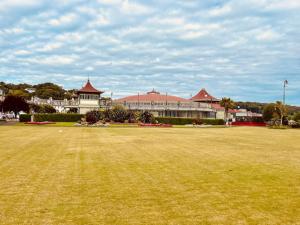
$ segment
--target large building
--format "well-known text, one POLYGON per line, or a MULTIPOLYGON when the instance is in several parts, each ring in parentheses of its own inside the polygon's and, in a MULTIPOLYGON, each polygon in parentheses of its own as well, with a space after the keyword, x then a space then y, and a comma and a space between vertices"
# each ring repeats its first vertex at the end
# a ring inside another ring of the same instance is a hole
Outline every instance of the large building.
POLYGON ((122 105, 126 108, 132 110, 144 111, 147 110, 151 112, 156 116, 165 117, 174 117, 197 118, 216 118, 216 109, 212 108, 211 99, 216 103, 217 99, 211 96, 203 89, 198 94, 201 98, 193 99, 195 96, 191 99, 187 99, 179 97, 166 94, 161 94, 153 89, 153 90, 145 94, 139 95, 141 94, 126 97, 114 100, 113 105, 122 105), (207 94, 210 97, 209 101, 205 101, 205 97, 203 99, 201 96, 205 96, 207 94))

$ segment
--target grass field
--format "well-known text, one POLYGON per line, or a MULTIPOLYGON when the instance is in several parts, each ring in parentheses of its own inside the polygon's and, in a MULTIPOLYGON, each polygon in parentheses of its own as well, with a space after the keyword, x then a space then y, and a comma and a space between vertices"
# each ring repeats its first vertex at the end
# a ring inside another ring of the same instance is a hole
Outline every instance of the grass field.
POLYGON ((70 224, 147 224, 173 224, 300 224, 300 130, 275 130, 264 128, 185 129, 179 128, 164 129, 154 128, 95 128, 49 127, 0 126, 0 224, 23 225, 70 224))

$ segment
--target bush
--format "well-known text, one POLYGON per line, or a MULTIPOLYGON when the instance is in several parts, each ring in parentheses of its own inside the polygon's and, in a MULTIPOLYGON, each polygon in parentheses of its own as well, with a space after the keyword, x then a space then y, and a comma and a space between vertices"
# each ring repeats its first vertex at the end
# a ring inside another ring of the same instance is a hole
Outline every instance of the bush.
POLYGON ((143 123, 154 123, 156 122, 155 118, 152 113, 148 112, 150 111, 144 111, 146 112, 142 112, 139 116, 139 120, 143 123))
POLYGON ((19 122, 30 122, 31 120, 31 114, 21 114, 19 117, 19 122))
POLYGON ((37 122, 49 121, 54 122, 76 122, 81 120, 84 116, 85 115, 79 114, 34 114, 34 121, 37 122))
POLYGON ((224 125, 225 123, 223 119, 203 119, 199 120, 192 118, 185 118, 167 117, 156 117, 155 119, 160 123, 176 125, 182 125, 191 124, 195 124, 195 122, 202 122, 202 124, 215 125, 224 125))
POLYGON ((133 111, 128 111, 127 115, 127 119, 129 123, 135 123, 138 117, 138 113, 133 111))
POLYGON ((299 121, 300 123, 300 112, 296 113, 293 115, 293 120, 295 121, 299 121))
POLYGON ((86 122, 90 123, 88 124, 93 124, 98 122, 101 118, 101 112, 97 110, 92 110, 94 111, 87 112, 86 115, 86 122))
POLYGON ((117 105, 113 107, 112 110, 110 110, 111 115, 109 116, 114 122, 118 122, 123 123, 128 119, 128 113, 126 109, 122 106, 121 105, 117 105))
POLYGON ((56 109, 52 106, 48 104, 40 106, 42 107, 42 113, 56 113, 56 109))

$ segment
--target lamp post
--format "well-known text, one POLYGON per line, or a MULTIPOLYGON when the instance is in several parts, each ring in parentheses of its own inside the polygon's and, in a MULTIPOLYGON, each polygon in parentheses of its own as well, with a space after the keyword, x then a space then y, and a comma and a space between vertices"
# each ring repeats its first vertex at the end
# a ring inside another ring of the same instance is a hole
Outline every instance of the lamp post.
POLYGON ((286 80, 284 81, 283 92, 283 105, 285 105, 286 95, 286 88, 288 84, 288 80, 286 80))

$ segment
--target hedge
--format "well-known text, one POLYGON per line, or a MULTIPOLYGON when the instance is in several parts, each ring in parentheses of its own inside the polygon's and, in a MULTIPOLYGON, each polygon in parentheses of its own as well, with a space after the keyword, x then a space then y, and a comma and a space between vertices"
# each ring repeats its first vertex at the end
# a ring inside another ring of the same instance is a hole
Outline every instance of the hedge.
POLYGON ((82 120, 80 119, 84 117, 84 115, 80 114, 34 114, 34 121, 37 122, 49 121, 54 122, 76 122, 82 120))
POLYGON ((19 117, 19 121, 22 122, 30 122, 31 120, 31 115, 29 114, 21 114, 19 117))
POLYGON ((176 125, 182 125, 191 124, 195 123, 196 120, 200 120, 203 124, 214 125, 224 125, 225 123, 223 119, 204 119, 186 118, 168 117, 156 117, 155 119, 160 123, 176 125))

